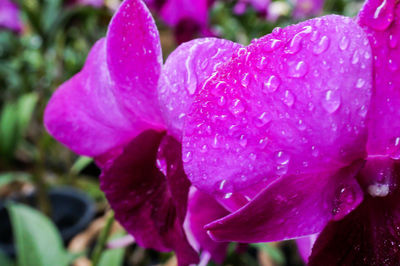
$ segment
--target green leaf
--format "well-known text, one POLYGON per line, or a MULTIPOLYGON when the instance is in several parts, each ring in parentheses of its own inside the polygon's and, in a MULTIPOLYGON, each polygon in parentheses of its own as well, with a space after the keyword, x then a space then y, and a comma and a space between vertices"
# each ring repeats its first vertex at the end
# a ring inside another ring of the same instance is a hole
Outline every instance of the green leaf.
POLYGON ((25 173, 17 173, 8 172, 0 174, 0 187, 1 187, 15 181, 29 181, 30 179, 30 178, 29 174, 25 173))
POLYGON ((20 97, 17 104, 18 108, 18 129, 21 135, 24 135, 26 130, 28 127, 34 111, 38 99, 38 95, 35 93, 30 93, 24 95, 20 97))
MULTIPOLYGON (((114 249, 110 249, 103 252, 101 256, 99 261, 98 266, 121 266, 123 262, 125 252, 125 248, 118 248, 114 249)), ((117 234, 111 239, 116 239, 121 237, 125 234, 119 233, 121 234, 117 234)))
POLYGON ((15 103, 6 103, 3 107, 2 111, 0 115, 0 151, 2 154, 9 155, 13 152, 16 145, 18 133, 17 120, 15 113, 16 111, 16 107, 15 103))
POLYGON ((3 266, 12 266, 15 264, 10 260, 12 259, 9 259, 0 249, 0 265, 3 266))
POLYGON ((79 173, 90 164, 93 160, 92 158, 84 156, 80 156, 74 163, 70 170, 72 174, 77 174, 79 173))
POLYGON ((52 266, 56 265, 63 266, 67 266, 68 255, 63 246, 60 235, 53 223, 45 216, 38 211, 25 205, 12 203, 7 206, 10 215, 17 251, 17 261, 19 266, 52 266))
POLYGON ((281 250, 267 243, 254 243, 250 245, 252 246, 261 249, 265 252, 276 262, 281 265, 285 264, 285 257, 281 250))

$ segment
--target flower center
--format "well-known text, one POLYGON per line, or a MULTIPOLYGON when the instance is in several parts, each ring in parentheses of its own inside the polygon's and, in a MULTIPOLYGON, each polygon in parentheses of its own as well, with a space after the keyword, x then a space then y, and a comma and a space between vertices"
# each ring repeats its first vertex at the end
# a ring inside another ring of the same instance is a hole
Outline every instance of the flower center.
POLYGON ((400 172, 400 160, 395 160, 388 157, 382 156, 369 156, 366 161, 365 165, 360 171, 358 175, 358 180, 365 193, 373 197, 386 197, 396 189, 400 180, 399 176, 400 172))

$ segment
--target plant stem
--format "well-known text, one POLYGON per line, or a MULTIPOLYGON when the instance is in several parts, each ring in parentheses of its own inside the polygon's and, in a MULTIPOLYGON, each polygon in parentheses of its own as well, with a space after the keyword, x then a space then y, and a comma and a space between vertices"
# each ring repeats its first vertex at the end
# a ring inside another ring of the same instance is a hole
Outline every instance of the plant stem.
POLYGON ((97 266, 100 260, 101 255, 105 248, 106 244, 108 240, 112 225, 114 221, 114 213, 110 212, 107 216, 105 225, 101 231, 97 242, 91 257, 92 262, 92 266, 97 266))

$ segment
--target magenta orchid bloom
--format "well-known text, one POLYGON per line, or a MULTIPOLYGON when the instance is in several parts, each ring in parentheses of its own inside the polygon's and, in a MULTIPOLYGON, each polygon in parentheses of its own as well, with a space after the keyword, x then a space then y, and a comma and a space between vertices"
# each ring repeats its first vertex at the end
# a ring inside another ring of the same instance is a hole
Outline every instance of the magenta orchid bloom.
POLYGON ((144 0, 146 4, 158 13, 162 19, 168 26, 173 27, 176 39, 179 44, 193 39, 195 35, 199 33, 203 36, 211 36, 213 35, 209 29, 209 15, 208 17, 209 8, 213 1, 211 0, 198 0, 194 1, 188 0, 144 0))
POLYGON ((4 28, 9 29, 16 32, 21 32, 23 27, 22 21, 20 15, 20 11, 17 5, 11 1, 9 0, 1 0, 0 3, 0 28, 4 28))
POLYGON ((199 258, 196 251, 201 251, 204 260, 211 258, 218 262, 225 256, 226 244, 213 242, 204 229, 204 225, 228 214, 226 210, 210 199, 209 205, 202 205, 198 202, 208 197, 199 192, 194 192, 189 196, 190 183, 184 171, 181 153, 181 141, 184 120, 199 84, 213 72, 218 65, 228 60, 241 46, 230 41, 212 38, 198 39, 181 45, 172 53, 163 66, 159 34, 150 13, 141 0, 126 0, 115 14, 109 26, 107 36, 96 43, 92 49, 81 72, 60 86, 51 99, 45 111, 44 122, 49 133, 76 153, 94 157, 102 171, 100 179, 101 187, 115 212, 115 217, 134 238, 139 245, 161 251, 175 251, 180 265, 186 265, 197 262, 199 258))
POLYGON ((332 15, 310 20, 281 29, 275 29, 273 33, 253 42, 217 70, 202 86, 196 96, 186 121, 183 140, 183 157, 191 157, 183 165, 193 186, 219 199, 232 213, 207 225, 206 229, 215 240, 249 242, 264 242, 298 238, 321 232, 315 244, 309 261, 309 265, 397 265, 400 260, 400 181, 398 160, 400 156, 400 96, 399 92, 400 80, 400 3, 395 0, 368 0, 356 20, 340 16, 332 15))
POLYGON ((320 15, 322 12, 325 0, 294 0, 293 3, 294 7, 293 14, 294 18, 299 19, 320 15))
POLYGON ((268 8, 271 1, 269 0, 239 0, 234 7, 234 12, 237 14, 243 14, 245 11, 248 5, 252 6, 257 12, 264 15, 268 13, 268 8))
POLYGON ((86 6, 90 6, 94 8, 100 8, 104 6, 104 0, 67 0, 67 4, 73 5, 86 6))

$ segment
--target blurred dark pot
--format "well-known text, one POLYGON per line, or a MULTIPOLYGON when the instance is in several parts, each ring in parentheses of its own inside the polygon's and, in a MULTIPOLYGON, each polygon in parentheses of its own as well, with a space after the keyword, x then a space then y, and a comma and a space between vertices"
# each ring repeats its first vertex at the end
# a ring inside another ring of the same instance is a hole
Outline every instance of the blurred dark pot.
MULTIPOLYGON (((52 208, 52 219, 59 231, 65 244, 74 236, 87 227, 93 218, 95 213, 94 202, 85 194, 80 191, 70 187, 60 187, 58 188, 54 188, 49 191, 50 201, 52 208)), ((10 256, 15 256, 15 250, 13 240, 12 229, 7 210, 4 205, 5 201, 0 201, 0 249, 10 256)), ((33 194, 24 199, 16 199, 14 201, 26 203, 32 206, 36 206, 35 199, 35 195, 33 194)))

